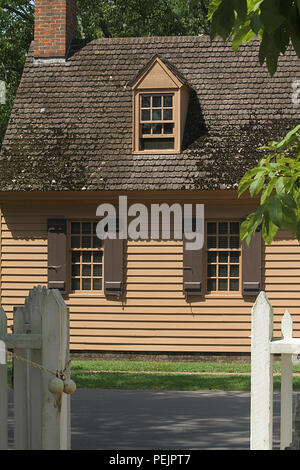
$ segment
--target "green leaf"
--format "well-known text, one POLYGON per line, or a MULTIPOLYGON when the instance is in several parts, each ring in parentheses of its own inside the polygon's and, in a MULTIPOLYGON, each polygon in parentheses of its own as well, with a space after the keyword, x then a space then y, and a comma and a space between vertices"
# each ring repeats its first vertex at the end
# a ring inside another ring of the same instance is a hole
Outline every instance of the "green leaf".
POLYGON ((297 208, 297 205, 293 198, 290 195, 286 194, 283 194, 279 195, 280 199, 284 204, 285 205, 290 208, 295 209, 297 208))
POLYGON ((261 10, 260 18, 266 32, 268 33, 272 33, 285 21, 285 17, 280 13, 280 0, 264 0, 262 3, 260 8, 261 10))
POLYGON ((252 180, 251 179, 246 181, 245 181, 241 184, 239 184, 238 191, 238 197, 239 197, 248 189, 251 184, 252 180))
POLYGON ((277 177, 273 177, 269 182, 263 191, 261 197, 261 201, 260 199, 261 204, 263 204, 271 194, 273 190, 277 180, 277 177))
POLYGON ((251 184, 249 189, 251 196, 253 196, 259 193, 261 190, 263 186, 265 181, 265 177, 263 176, 259 176, 258 178, 257 176, 251 184))
POLYGON ((273 223, 279 227, 281 227, 282 223, 283 215, 281 202, 277 196, 273 196, 270 201, 269 208, 269 215, 270 219, 273 223))
POLYGON ((282 226, 287 230, 294 235, 296 232, 297 226, 297 222, 298 222, 296 214, 294 210, 288 207, 283 206, 283 219, 282 226))
POLYGON ((277 226, 270 220, 268 216, 265 216, 265 217, 262 228, 262 236, 265 242, 270 245, 273 241, 278 230, 278 226, 277 226))
POLYGON ((239 46, 242 44, 248 43, 253 37, 255 33, 253 32, 249 21, 248 21, 239 28, 234 34, 232 42, 232 47, 235 52, 237 52, 239 46))
POLYGON ((251 18, 251 19, 250 23, 251 27, 255 34, 258 34, 261 29, 263 26, 259 15, 257 14, 251 18))
POLYGON ((281 150, 285 148, 289 145, 291 145, 294 141, 295 136, 300 129, 300 124, 299 124, 286 134, 286 136, 280 141, 276 143, 276 149, 280 149, 281 150))
POLYGON ((297 225, 296 236, 299 241, 300 241, 300 220, 297 225))
POLYGON ((300 58, 300 26, 299 28, 300 20, 300 13, 296 5, 295 5, 291 8, 290 12, 289 23, 290 23, 291 37, 292 44, 299 58, 300 58))
POLYGON ((237 13, 238 17, 239 20, 243 22, 246 20, 247 14, 247 0, 233 0, 234 8, 237 13))

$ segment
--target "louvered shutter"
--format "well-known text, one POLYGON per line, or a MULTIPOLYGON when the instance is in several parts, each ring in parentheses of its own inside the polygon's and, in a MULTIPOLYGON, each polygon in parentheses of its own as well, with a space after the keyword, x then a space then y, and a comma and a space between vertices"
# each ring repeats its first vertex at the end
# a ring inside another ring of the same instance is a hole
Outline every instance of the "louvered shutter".
POLYGON ((104 239, 104 292, 107 297, 115 297, 120 298, 124 290, 124 266, 125 248, 126 244, 125 240, 113 239, 104 239))
POLYGON ((62 291, 66 291, 67 279, 67 248, 66 225, 66 218, 54 218, 52 219, 48 219, 48 288, 59 289, 62 291))
POLYGON ((183 290, 186 297, 198 295, 203 295, 204 290, 203 285, 203 249, 197 250, 187 250, 184 241, 183 246, 183 290))
POLYGON ((252 238, 248 247, 245 239, 243 240, 242 245, 242 291, 243 295, 248 296, 257 296, 262 289, 262 239, 261 230, 259 229, 252 237, 252 238))

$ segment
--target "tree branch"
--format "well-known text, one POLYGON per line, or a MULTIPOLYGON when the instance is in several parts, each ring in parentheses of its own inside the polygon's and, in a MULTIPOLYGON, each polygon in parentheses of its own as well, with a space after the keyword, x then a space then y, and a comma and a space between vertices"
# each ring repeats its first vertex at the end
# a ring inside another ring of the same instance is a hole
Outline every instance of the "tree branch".
POLYGON ((6 4, 4 4, 4 6, 2 8, 7 10, 21 17, 26 21, 31 22, 29 23, 34 23, 34 19, 30 15, 25 13, 26 12, 20 11, 6 4))

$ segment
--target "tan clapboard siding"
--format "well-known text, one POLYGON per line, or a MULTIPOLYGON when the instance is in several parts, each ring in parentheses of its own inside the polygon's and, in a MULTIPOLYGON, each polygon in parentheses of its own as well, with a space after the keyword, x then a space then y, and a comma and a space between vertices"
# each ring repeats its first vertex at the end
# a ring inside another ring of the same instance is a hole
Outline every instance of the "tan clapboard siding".
MULTIPOLYGON (((239 295, 220 296, 208 295, 203 299, 188 304, 182 292, 182 241, 148 241, 128 242, 127 254, 126 298, 123 302, 107 300, 103 295, 83 294, 71 294, 66 300, 70 310, 71 348, 75 350, 174 352, 250 352, 251 309, 254 299, 244 299, 239 295)), ((14 305, 22 305, 30 289, 36 285, 47 285, 47 217, 63 215, 72 218, 94 218, 97 205, 66 203, 44 205, 26 206, 22 211, 18 205, 12 205, 3 211, 0 227, 1 245, 1 303, 11 319, 14 305)), ((272 245, 264 247, 264 261, 265 289, 274 307, 274 322, 275 336, 280 337, 280 321, 285 309, 289 309, 293 316, 295 335, 300 337, 300 247, 298 242, 289 238, 288 234, 281 232, 272 245)), ((214 218, 216 213, 215 205, 211 213, 214 218)))

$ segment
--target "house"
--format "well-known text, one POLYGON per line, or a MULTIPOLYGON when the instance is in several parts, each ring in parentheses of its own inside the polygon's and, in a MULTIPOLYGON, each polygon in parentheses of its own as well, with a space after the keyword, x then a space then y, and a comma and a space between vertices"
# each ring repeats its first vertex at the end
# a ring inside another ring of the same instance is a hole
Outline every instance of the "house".
POLYGON ((22 304, 30 288, 39 284, 60 289, 70 311, 71 351, 120 352, 178 354, 247 354, 250 350, 251 307, 259 291, 265 289, 274 306, 275 331, 280 334, 279 320, 285 308, 289 308, 295 320, 295 336, 299 335, 300 307, 300 245, 285 232, 281 232, 271 246, 265 246, 258 231, 249 246, 239 242, 239 224, 256 206, 257 200, 246 197, 237 198, 237 185, 244 172, 254 166, 263 153, 256 148, 270 140, 278 138, 299 122, 299 109, 292 101, 292 83, 300 76, 299 59, 291 52, 281 58, 276 76, 272 79, 258 61, 258 45, 256 41, 244 46, 235 55, 230 45, 201 36, 191 37, 153 37, 76 40, 76 13, 74 0, 36 0, 35 40, 30 49, 2 149, 0 168, 1 235, 1 305, 11 316, 14 306, 22 304), (129 204, 205 204, 205 242, 202 249, 186 251, 183 239, 101 240, 96 236, 97 208, 104 203, 118 206, 119 196, 126 196, 129 204))

